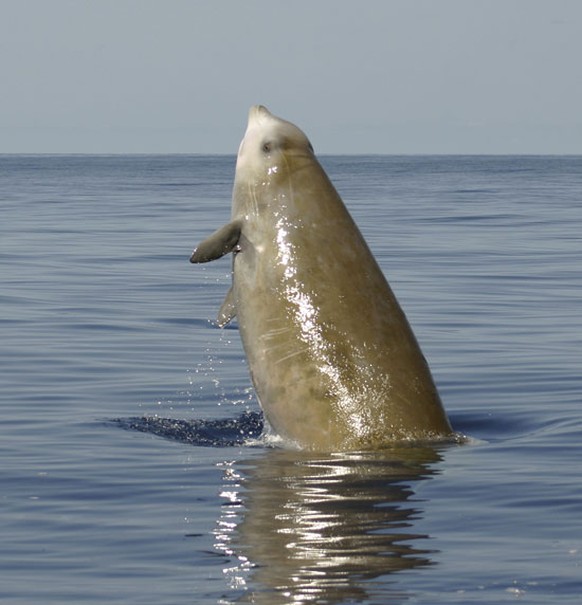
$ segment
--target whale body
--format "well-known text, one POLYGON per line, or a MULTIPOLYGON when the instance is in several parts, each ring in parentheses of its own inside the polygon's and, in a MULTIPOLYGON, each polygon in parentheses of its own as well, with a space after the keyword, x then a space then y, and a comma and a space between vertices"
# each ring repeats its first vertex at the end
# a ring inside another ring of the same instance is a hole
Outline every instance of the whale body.
POLYGON ((264 106, 253 106, 249 113, 248 126, 238 152, 233 191, 231 221, 204 240, 192 253, 191 263, 209 262, 232 252, 232 285, 219 312, 218 322, 222 327, 236 316, 255 391, 268 424, 287 442, 305 449, 328 452, 380 448, 399 440, 430 441, 450 438, 453 433, 426 361, 402 309, 354 221, 316 157, 308 138, 298 127, 271 114, 264 106))

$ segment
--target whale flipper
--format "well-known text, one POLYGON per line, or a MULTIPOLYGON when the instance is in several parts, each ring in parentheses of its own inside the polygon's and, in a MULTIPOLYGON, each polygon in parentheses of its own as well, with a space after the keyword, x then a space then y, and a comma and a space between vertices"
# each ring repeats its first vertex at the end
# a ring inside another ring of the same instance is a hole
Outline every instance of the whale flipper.
POLYGON ((236 315, 236 305, 233 292, 232 286, 227 293, 225 299, 220 308, 217 318, 217 323, 220 328, 224 327, 231 322, 236 315))
POLYGON ((239 240, 242 226, 241 221, 236 220, 229 223, 216 231, 206 239, 202 241, 192 254, 190 258, 190 263, 203 263, 215 260, 233 251, 239 240))

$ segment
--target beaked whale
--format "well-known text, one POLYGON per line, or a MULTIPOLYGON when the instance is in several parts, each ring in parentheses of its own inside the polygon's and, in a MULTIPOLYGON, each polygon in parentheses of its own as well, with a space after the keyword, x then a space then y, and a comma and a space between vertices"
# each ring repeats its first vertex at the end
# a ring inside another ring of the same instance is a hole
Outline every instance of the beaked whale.
POLYGON ((285 441, 313 451, 336 451, 376 449, 400 440, 427 441, 450 439, 454 436, 426 361, 409 324, 386 279, 353 220, 319 162, 306 135, 294 125, 271 114, 264 106, 251 107, 246 131, 238 152, 233 192, 231 221, 202 242, 192 253, 191 263, 204 263, 233 252, 232 285, 218 314, 218 324, 224 327, 236 314, 254 388, 268 423, 285 441))

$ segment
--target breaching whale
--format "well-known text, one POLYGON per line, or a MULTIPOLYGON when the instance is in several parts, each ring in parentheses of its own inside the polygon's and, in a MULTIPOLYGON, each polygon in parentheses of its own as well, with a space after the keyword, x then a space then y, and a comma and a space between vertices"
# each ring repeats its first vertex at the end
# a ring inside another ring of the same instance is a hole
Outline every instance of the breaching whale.
POLYGON ((231 221, 204 240, 192 253, 191 263, 204 263, 233 252, 232 285, 218 314, 218 324, 224 326, 236 315, 255 390, 268 424, 287 442, 316 451, 339 451, 380 448, 399 440, 431 441, 451 438, 453 434, 426 361, 406 317, 356 225, 316 157, 308 138, 298 127, 271 114, 263 105, 250 108, 247 128, 238 152, 233 191, 231 221))

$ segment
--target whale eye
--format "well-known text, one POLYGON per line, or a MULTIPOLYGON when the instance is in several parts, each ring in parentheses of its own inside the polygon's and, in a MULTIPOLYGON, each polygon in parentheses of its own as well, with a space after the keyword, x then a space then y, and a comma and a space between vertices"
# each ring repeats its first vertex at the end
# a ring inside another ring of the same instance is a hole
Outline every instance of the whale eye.
POLYGON ((265 142, 262 146, 262 151, 266 153, 268 153, 271 151, 272 147, 271 143, 269 142, 265 142))

